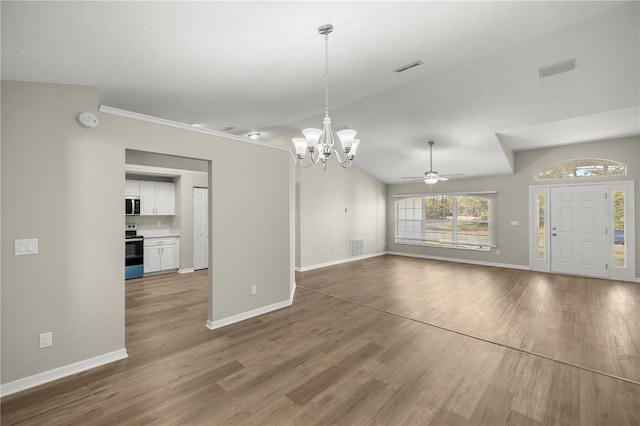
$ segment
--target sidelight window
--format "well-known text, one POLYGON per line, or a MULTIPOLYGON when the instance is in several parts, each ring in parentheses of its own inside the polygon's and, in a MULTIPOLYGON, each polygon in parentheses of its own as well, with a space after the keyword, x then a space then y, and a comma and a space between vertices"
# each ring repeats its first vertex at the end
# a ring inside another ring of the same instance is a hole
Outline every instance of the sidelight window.
POLYGON ((614 268, 626 268, 626 249, 625 208, 625 191, 613 191, 613 261, 614 268))
POLYGON ((545 223, 545 194, 536 194, 535 217, 535 260, 540 261, 545 261, 546 259, 545 230, 546 232, 545 223))

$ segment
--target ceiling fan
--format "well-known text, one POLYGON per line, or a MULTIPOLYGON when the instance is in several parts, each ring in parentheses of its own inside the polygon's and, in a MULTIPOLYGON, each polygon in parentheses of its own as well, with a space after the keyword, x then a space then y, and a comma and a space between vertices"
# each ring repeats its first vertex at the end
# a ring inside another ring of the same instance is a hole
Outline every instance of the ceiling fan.
POLYGON ((445 181, 449 180, 449 177, 456 176, 460 176, 463 174, 454 174, 440 175, 437 171, 433 171, 432 162, 432 148, 434 144, 433 140, 428 142, 430 152, 429 159, 429 171, 425 172, 423 176, 417 177, 402 177, 402 179, 419 179, 423 181, 428 184, 433 184, 439 181, 445 181))

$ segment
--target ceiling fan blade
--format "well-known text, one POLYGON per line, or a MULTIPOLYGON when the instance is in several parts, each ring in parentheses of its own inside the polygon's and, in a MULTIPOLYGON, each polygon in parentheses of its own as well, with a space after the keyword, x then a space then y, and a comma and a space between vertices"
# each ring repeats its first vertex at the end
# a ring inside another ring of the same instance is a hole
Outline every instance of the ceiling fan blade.
POLYGON ((459 173, 457 174, 449 174, 439 175, 442 177, 451 177, 458 176, 462 176, 464 175, 459 173))
POLYGON ((419 176, 417 177, 402 177, 402 179, 423 179, 423 176, 419 176))

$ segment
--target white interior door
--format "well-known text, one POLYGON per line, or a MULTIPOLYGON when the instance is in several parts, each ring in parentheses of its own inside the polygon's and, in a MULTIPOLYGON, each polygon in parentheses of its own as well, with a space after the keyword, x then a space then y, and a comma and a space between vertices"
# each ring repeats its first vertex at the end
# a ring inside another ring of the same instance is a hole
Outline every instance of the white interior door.
POLYGON ((208 268, 208 188, 194 188, 193 193, 194 229, 194 268, 195 270, 208 268))
POLYGON ((607 224, 606 219, 607 193, 605 185, 586 185, 582 186, 551 187, 551 268, 552 272, 603 277, 607 277, 607 236, 606 232, 607 224))

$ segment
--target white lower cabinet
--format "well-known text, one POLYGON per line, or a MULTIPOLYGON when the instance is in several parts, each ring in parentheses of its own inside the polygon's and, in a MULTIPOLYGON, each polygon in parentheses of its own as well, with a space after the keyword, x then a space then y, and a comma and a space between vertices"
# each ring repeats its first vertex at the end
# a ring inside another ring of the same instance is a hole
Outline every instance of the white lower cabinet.
POLYGON ((164 237, 162 238, 145 238, 144 243, 144 273, 148 273, 165 271, 178 269, 179 250, 178 237, 164 237))

